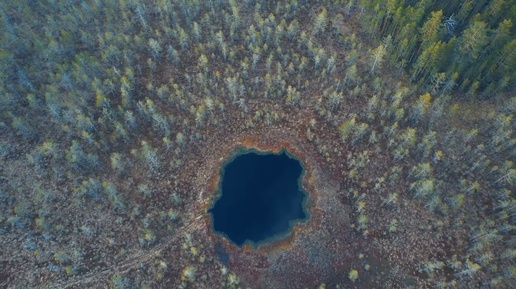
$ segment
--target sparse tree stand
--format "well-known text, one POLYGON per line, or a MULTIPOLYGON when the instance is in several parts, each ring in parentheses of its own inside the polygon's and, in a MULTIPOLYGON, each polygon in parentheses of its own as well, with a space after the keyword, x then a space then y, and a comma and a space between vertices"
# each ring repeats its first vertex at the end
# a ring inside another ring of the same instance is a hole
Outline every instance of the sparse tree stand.
POLYGON ((81 1, 58 0, 43 1, 0 1, 0 288, 315 288, 319 286, 330 288, 457 288, 516 288, 515 194, 516 62, 515 0, 408 1, 350 0, 343 1, 263 0, 81 1), (310 193, 306 205, 311 218, 278 244, 271 242, 256 249, 240 248, 213 234, 206 211, 216 195, 213 182, 219 177, 221 163, 241 144, 268 150, 287 146, 301 158, 306 171, 301 184, 310 193))

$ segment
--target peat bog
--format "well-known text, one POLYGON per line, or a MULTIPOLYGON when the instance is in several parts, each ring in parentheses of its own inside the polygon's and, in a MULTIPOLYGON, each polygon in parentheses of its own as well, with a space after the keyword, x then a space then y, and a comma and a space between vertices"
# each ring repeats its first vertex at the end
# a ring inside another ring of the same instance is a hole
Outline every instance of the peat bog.
POLYGON ((212 215, 213 229, 217 232, 225 236, 234 243, 239 246, 249 242, 255 246, 287 234, 293 226, 296 221, 303 220, 307 218, 304 208, 306 194, 301 187, 301 179, 304 169, 299 161, 284 150, 277 154, 268 152, 263 153, 252 150, 242 150, 236 154, 225 163, 221 171, 221 180, 219 188, 220 196, 209 211, 212 215))

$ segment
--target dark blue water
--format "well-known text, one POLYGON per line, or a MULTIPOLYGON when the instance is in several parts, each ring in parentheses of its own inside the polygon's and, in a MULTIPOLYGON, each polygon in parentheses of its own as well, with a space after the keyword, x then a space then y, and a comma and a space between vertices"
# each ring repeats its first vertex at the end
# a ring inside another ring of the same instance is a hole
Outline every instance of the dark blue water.
POLYGON ((240 246, 248 240, 252 243, 257 244, 277 236, 285 235, 291 228, 292 221, 305 219, 306 215, 303 208, 304 199, 306 195, 300 186, 300 180, 303 168, 298 160, 290 157, 284 151, 279 154, 262 154, 246 151, 242 154, 239 154, 224 167, 221 180, 221 196, 209 211, 212 215, 214 230, 227 236, 231 241, 240 246))

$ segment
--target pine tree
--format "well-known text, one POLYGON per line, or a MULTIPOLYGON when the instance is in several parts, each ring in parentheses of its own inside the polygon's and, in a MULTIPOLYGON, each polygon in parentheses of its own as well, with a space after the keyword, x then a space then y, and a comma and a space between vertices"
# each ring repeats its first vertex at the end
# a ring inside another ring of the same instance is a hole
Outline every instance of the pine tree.
POLYGON ((325 32, 325 31, 327 24, 327 12, 326 8, 323 8, 315 17, 313 21, 313 31, 314 35, 325 32))
POLYGON ((371 68, 370 73, 373 74, 375 73, 375 70, 381 68, 381 66, 383 62, 383 58, 385 54, 385 48, 383 44, 382 44, 377 47, 377 48, 373 50, 371 55, 370 62, 371 68))
POLYGON ((442 10, 438 10, 440 11, 431 12, 431 16, 423 25, 420 31, 421 49, 424 49, 428 47, 439 40, 439 35, 443 14, 442 10))
POLYGON ((479 58, 483 52, 485 47, 488 43, 489 40, 488 35, 488 28, 486 23, 481 21, 474 21, 464 32, 459 41, 462 49, 464 52, 470 59, 475 60, 479 58))

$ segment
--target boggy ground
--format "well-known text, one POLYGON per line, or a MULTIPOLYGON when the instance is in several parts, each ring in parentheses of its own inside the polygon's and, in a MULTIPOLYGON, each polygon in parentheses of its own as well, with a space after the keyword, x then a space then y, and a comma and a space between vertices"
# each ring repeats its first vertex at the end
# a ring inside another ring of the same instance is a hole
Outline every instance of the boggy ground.
MULTIPOLYGON (((136 161, 129 170, 113 179, 119 187, 126 189, 128 216, 93 209, 81 212, 71 207, 69 228, 78 231, 77 235, 63 236, 60 243, 70 241, 71 248, 81 248, 85 252, 76 275, 68 276, 62 272, 52 273, 42 261, 40 266, 26 267, 39 259, 21 250, 12 260, 28 260, 23 263, 8 263, 7 280, 16 286, 34 285, 43 288, 105 288, 106 284, 114 288, 124 288, 123 284, 151 284, 162 287, 219 288, 233 287, 254 288, 314 288, 323 284, 331 288, 425 287, 427 277, 419 271, 421 261, 446 255, 452 248, 442 240, 445 233, 436 234, 433 216, 412 199, 400 194, 397 205, 385 207, 380 204, 387 193, 375 192, 374 186, 379 176, 385 176, 389 171, 388 157, 381 150, 368 148, 365 144, 352 145, 341 140, 334 125, 317 115, 312 102, 316 98, 306 98, 310 101, 302 108, 279 112, 279 119, 270 123, 261 122, 249 128, 249 117, 236 106, 228 108, 225 118, 217 124, 204 127, 197 141, 185 146, 180 155, 162 154, 163 164, 179 158, 182 166, 175 168, 166 167, 155 173, 150 173, 136 161), (300 160, 305 168, 302 184, 308 194, 307 208, 309 219, 296 225, 289 235, 255 248, 249 246, 237 247, 212 230, 211 217, 208 210, 215 198, 221 166, 235 150, 242 147, 275 152, 285 148, 300 160), (357 175, 350 177, 347 172, 351 165, 347 162, 356 158, 346 157, 346 150, 356 155, 367 153, 369 158, 357 175), (367 229, 358 228, 356 207, 359 200, 366 200, 369 219, 367 229), (153 197, 142 197, 133 186, 147 178, 152 181, 153 197), (175 209, 179 214, 179 221, 163 223, 159 210, 175 209), (155 241, 143 244, 147 235, 141 228, 144 217, 152 220, 149 227, 155 235, 155 241), (86 222, 98 230, 94 238, 84 236, 82 224, 86 222), (170 192, 178 192, 181 199, 181 206, 170 205, 170 192), (387 228, 393 217, 398 220, 396 230, 388 232, 387 228), (358 279, 353 283, 347 275, 352 270, 358 270, 358 279), (135 207, 143 211, 134 217, 135 207), (307 135, 310 130, 317 136, 311 138, 307 135), (368 195, 364 199, 359 194, 368 195)), ((249 107, 250 111, 261 110, 275 112, 274 105, 265 101, 249 107)), ((385 189, 403 191, 405 184, 403 180, 385 189)), ((6 177, 13 180, 23 175, 4 170, 6 177)), ((157 144, 150 133, 145 139, 157 144)), ((12 249, 20 242, 12 240, 12 249)))
MULTIPOLYGON (((352 201, 345 194, 346 176, 336 168, 344 159, 333 159, 333 164, 327 161, 317 150, 317 146, 304 136, 310 118, 300 111, 291 121, 254 129, 250 132, 246 129, 234 132, 225 128, 214 130, 206 137, 207 141, 202 153, 197 155, 199 163, 195 163, 191 169, 195 169, 198 176, 194 184, 196 189, 200 191, 196 204, 197 210, 202 213, 203 226, 196 236, 208 247, 216 259, 238 275, 243 283, 252 288, 314 288, 322 284, 345 287, 376 287, 382 284, 399 287, 421 284, 418 278, 417 266, 420 258, 431 252, 438 252, 438 244, 433 233, 425 228, 430 218, 423 210, 417 210, 409 201, 400 208, 399 217, 408 216, 403 222, 402 235, 390 236, 377 232, 364 237, 354 227, 352 201), (293 230, 287 236, 255 248, 250 246, 238 247, 211 229, 211 214, 205 213, 214 200, 214 193, 218 187, 220 168, 226 159, 237 149, 242 147, 275 152, 285 148, 302 162, 306 170, 302 183, 308 194, 307 209, 310 217, 307 221, 296 224, 293 230), (353 269, 358 270, 360 278, 354 284, 347 278, 348 272, 353 269)), ((328 143, 332 143, 333 134, 319 135, 328 138, 328 143)))
MULTIPOLYGON (((5 256, 10 256, 9 261, 2 261, 6 283, 15 287, 62 288, 105 288, 106 284, 114 288, 125 288, 119 284, 150 284, 161 287, 220 288, 232 287, 255 288, 314 288, 323 284, 330 288, 427 288, 436 282, 420 269, 425 260, 453 259, 467 248, 467 236, 454 221, 430 212, 407 192, 409 186, 407 174, 414 160, 393 161, 387 144, 389 137, 384 135, 373 146, 366 141, 356 142, 341 140, 336 125, 340 122, 319 116, 316 97, 306 97, 303 105, 295 109, 277 110, 274 102, 264 101, 249 104, 249 115, 235 105, 228 105, 224 116, 216 123, 197 128, 196 139, 186 144, 178 155, 159 149, 162 163, 180 162, 181 166, 164 166, 156 172, 149 172, 148 167, 135 160, 123 174, 112 175, 110 180, 125 192, 127 208, 121 212, 111 212, 96 206, 80 209, 71 205, 58 207, 57 216, 68 216, 62 233, 52 230, 60 238, 43 248, 51 252, 79 250, 85 253, 77 261, 78 270, 73 275, 49 270, 48 264, 57 263, 57 256, 32 253, 27 249, 17 250, 24 241, 14 234, 5 236, 5 256), (207 212, 215 198, 221 166, 234 151, 242 147, 275 152, 285 148, 302 162, 306 170, 302 183, 308 194, 308 221, 296 224, 290 235, 256 248, 235 246, 211 229, 211 216, 207 212), (258 110, 279 113, 275 121, 252 121, 250 115, 258 110), (148 198, 138 192, 134 185, 145 181, 151 184, 154 193, 148 198), (163 221, 162 214, 172 208, 180 215, 177 221, 163 221), (399 192, 397 201, 388 205, 382 204, 390 192, 399 192), (148 227, 155 235, 152 240, 142 228, 142 222, 151 219, 148 227), (388 181, 395 170, 394 165, 402 167, 398 181, 388 181), (177 192, 181 200, 181 206, 170 202, 171 192, 177 192), (354 269, 359 277, 353 282, 347 275, 354 269), (360 215, 367 213, 366 224, 360 222, 360 215), (87 226, 93 227, 94 233, 86 234, 87 226)), ((9 159, 2 171, 6 184, 20 183, 27 192, 32 182, 22 183, 21 178, 29 179, 30 171, 21 160, 9 159)), ((342 115, 361 111, 360 104, 342 103, 342 115)), ((452 283, 454 272, 446 269, 437 271, 440 277, 452 283)), ((150 131, 139 136, 155 146, 160 144, 150 131)), ((380 131, 379 125, 372 122, 370 131, 380 131)), ((72 261, 65 261, 58 264, 64 267, 72 261)), ((64 199, 56 204, 67 204, 64 199)), ((66 192, 66 184, 61 187, 66 192)))

